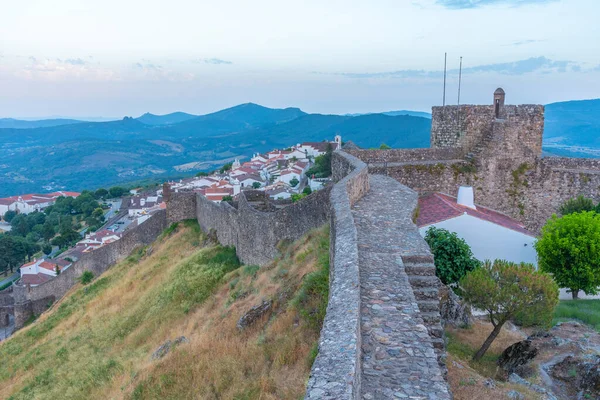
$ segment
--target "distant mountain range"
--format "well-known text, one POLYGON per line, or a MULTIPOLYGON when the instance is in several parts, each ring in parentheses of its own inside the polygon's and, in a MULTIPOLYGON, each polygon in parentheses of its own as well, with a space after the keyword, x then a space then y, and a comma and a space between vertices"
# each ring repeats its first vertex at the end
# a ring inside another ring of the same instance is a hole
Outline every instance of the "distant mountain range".
POLYGON ((81 122, 25 129, 13 128, 0 129, 0 197, 35 191, 40 192, 65 188, 78 190, 146 179, 161 179, 215 168, 238 157, 249 158, 252 153, 287 147, 298 142, 332 140, 336 134, 341 134, 344 140, 351 140, 363 147, 379 147, 382 142, 394 147, 428 147, 429 141, 430 119, 405 115, 395 116, 372 114, 353 117, 337 115, 308 114, 297 108, 274 109, 248 103, 209 114, 198 116, 182 113, 175 113, 161 116, 146 114, 138 118, 127 117, 121 120, 106 122, 81 122))
MULTIPOLYGON (((179 112, 163 115, 145 114, 139 117, 106 122, 88 122, 66 119, 31 121, 0 119, 0 197, 27 192, 41 192, 59 189, 79 190, 142 180, 160 180, 176 176, 190 175, 196 171, 213 169, 238 157, 248 158, 252 153, 287 147, 300 142, 330 140, 337 134, 365 148, 378 147, 383 143, 396 148, 428 147, 431 122, 429 114, 404 110, 360 115, 338 115, 308 114, 297 108, 274 109, 248 103, 200 116, 179 112)), ((548 155, 600 157, 600 99, 549 104, 546 108, 544 151, 548 155)))

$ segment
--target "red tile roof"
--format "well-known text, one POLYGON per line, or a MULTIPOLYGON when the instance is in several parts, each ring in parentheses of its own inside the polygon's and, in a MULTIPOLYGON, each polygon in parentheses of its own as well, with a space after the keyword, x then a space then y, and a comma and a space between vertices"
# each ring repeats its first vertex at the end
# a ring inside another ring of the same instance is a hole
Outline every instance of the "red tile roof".
POLYGON ((418 203, 419 205, 419 215, 417 219, 417 226, 422 227, 454 218, 466 214, 507 228, 530 236, 535 236, 532 232, 528 231, 520 222, 506 215, 490 209, 478 205, 476 210, 462 205, 457 204, 455 197, 440 193, 430 193, 419 197, 418 203))
POLYGON ((22 284, 37 285, 47 282, 55 277, 53 276, 41 273, 37 273, 39 274, 26 274, 22 276, 21 281, 22 284))

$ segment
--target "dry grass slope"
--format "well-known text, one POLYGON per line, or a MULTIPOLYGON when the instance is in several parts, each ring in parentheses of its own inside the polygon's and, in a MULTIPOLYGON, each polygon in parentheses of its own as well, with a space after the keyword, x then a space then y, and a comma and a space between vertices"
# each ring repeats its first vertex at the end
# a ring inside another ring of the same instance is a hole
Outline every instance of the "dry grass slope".
POLYGON ((77 286, 48 312, 0 346, 0 377, 1 397, 15 399, 153 399, 294 399, 302 396, 313 359, 327 300, 328 276, 328 230, 324 228, 310 233, 299 241, 282 247, 282 257, 266 267, 240 266, 233 249, 216 245, 200 232, 196 223, 187 221, 169 230, 149 249, 141 249, 85 287, 77 286), (265 298, 274 300, 272 312, 241 334, 235 326, 241 314, 265 298), (152 360, 151 355, 164 341, 184 335, 191 341, 181 344, 160 360, 152 360))

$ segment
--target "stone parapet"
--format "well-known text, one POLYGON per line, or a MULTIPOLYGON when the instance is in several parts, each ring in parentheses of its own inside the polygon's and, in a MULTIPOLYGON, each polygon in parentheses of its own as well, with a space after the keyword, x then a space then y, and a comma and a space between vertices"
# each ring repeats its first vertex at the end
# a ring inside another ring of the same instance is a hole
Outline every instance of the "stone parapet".
POLYGON ((359 264, 357 242, 357 233, 352 214, 351 207, 369 191, 368 173, 366 164, 345 152, 338 151, 333 154, 332 163, 333 177, 337 182, 331 190, 330 201, 331 207, 330 230, 330 278, 329 301, 319 343, 319 350, 311 371, 305 399, 360 399, 361 371, 360 294, 359 264))

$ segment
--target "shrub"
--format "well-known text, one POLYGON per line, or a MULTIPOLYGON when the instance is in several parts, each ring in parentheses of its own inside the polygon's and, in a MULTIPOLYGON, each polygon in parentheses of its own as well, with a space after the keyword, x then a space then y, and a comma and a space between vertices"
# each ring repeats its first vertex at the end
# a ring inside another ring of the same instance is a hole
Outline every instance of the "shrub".
POLYGON ((84 271, 80 278, 80 282, 84 285, 86 285, 92 281, 94 277, 93 273, 91 271, 87 270, 85 271, 84 271))
POLYGON ((487 261, 480 267, 470 272, 460 280, 460 284, 465 300, 476 308, 486 311, 494 328, 479 350, 475 353, 473 360, 481 359, 506 322, 516 315, 521 314, 532 320, 536 325, 547 326, 551 323, 553 310, 558 302, 558 287, 550 275, 535 270, 533 265, 524 263, 518 264, 502 260, 497 260, 492 263, 487 261))
POLYGON ((382 143, 379 148, 379 149, 388 150, 386 149, 390 149, 392 148, 388 145, 384 143, 382 143))
POLYGON ((538 263, 541 270, 552 275, 560 287, 568 288, 574 299, 578 298, 579 291, 583 291, 589 295, 597 294, 600 283, 600 216, 594 212, 578 212, 566 215, 560 218, 553 216, 542 229, 541 236, 535 245, 538 256, 538 263))
POLYGON ((452 233, 447 230, 434 227, 430 227, 426 234, 425 239, 431 249, 434 256, 436 270, 436 274, 444 284, 452 284, 457 282, 470 271, 476 269, 481 263, 473 255, 469 246, 464 239, 458 237, 456 233, 452 233))
POLYGON ((312 193, 312 189, 308 186, 307 186, 303 189, 302 193, 308 195, 312 193))
POLYGON ((299 183, 299 181, 295 176, 291 181, 290 179, 290 184, 292 187, 296 187, 299 183))
POLYGON ((559 211, 562 216, 578 212, 591 211, 595 210, 594 201, 581 195, 576 198, 573 198, 566 201, 560 206, 559 211))

